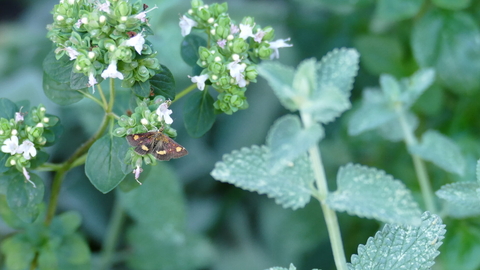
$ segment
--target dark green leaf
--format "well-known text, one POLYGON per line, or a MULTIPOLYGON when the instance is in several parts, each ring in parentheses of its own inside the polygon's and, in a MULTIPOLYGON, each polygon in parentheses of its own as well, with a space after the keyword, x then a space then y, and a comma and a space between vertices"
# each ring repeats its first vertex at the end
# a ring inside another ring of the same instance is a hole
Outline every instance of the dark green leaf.
POLYGON ((422 5, 425 0, 400 0, 402 1, 394 0, 379 0, 377 4, 376 12, 376 16, 381 20, 390 22, 402 20, 411 18, 419 12, 422 5))
POLYGON ((85 173, 93 185, 101 192, 106 193, 113 189, 124 179, 125 175, 123 169, 125 165, 123 159, 119 159, 117 150, 124 140, 124 138, 114 137, 107 134, 98 140, 90 147, 85 164, 85 173))
POLYGON ((181 55, 182 59, 190 66, 193 67, 197 64, 196 63, 199 58, 199 54, 198 50, 200 46, 206 47, 207 45, 207 41, 203 38, 199 36, 192 34, 185 36, 181 44, 181 55))
POLYGON ((7 202, 9 206, 16 215, 23 221, 28 223, 32 223, 37 217, 39 213, 39 205, 42 201, 44 194, 44 185, 42 179, 38 176, 30 172, 30 180, 34 183, 36 187, 34 187, 31 183, 27 182, 23 174, 18 173, 11 181, 8 186, 7 193, 7 202))
POLYGON ((204 92, 200 91, 194 93, 189 97, 185 103, 184 108, 184 116, 185 126, 190 136, 195 137, 200 137, 210 130, 213 125, 215 121, 215 116, 213 103, 214 101, 210 94, 205 90, 204 92))
POLYGON ((8 99, 6 98, 0 98, 0 118, 4 118, 9 119, 14 118, 15 114, 15 112, 18 112, 18 108, 17 105, 8 99))
POLYGON ((43 151, 37 151, 37 156, 36 154, 35 158, 31 159, 30 164, 30 168, 32 169, 36 168, 46 162, 49 158, 49 154, 43 151))
POLYGON ((62 239, 62 241, 56 252, 58 260, 58 269, 61 270, 65 269, 72 270, 80 270, 91 269, 91 255, 89 247, 87 243, 84 238, 79 235, 78 233, 74 233, 62 239))
POLYGON ((2 241, 1 248, 2 252, 5 257, 5 263, 6 269, 13 270, 21 270, 30 269, 30 265, 33 260, 35 256, 35 250, 31 243, 30 243, 22 236, 17 234, 10 237, 2 241))
POLYGON ((161 95, 165 97, 167 99, 174 100, 175 98, 175 80, 172 74, 169 69, 165 66, 161 64, 161 71, 153 76, 150 80, 150 83, 152 88, 155 95, 161 95))
POLYGON ((69 105, 77 102, 83 99, 83 95, 77 91, 70 88, 69 82, 65 83, 60 83, 52 79, 48 74, 44 72, 43 77, 43 87, 45 95, 51 100, 56 103, 60 105, 69 105))
POLYGON ((64 56, 59 60, 56 59, 54 50, 51 50, 47 55, 43 62, 43 69, 46 74, 53 80, 61 84, 65 84, 70 85, 72 69, 74 62, 69 60, 67 56, 64 56))
POLYGON ((456 1, 448 0, 433 0, 432 2, 439 7, 442 8, 453 10, 458 10, 466 8, 471 5, 471 0, 454 0, 456 1))
MULTIPOLYGON (((88 82, 88 77, 81 73, 79 73, 71 72, 70 83, 70 88, 74 90, 78 90, 85 89, 89 87, 88 82)), ((100 81, 97 82, 100 83, 100 81)))
POLYGON ((6 153, 4 153, 0 151, 0 173, 3 173, 9 170, 11 168, 6 166, 6 163, 8 159, 11 155, 6 153))
POLYGON ((149 97, 150 95, 150 83, 148 80, 144 82, 138 82, 138 81, 132 86, 132 90, 137 96, 144 97, 149 97))
POLYGON ((50 230, 54 235, 63 236, 71 235, 72 234, 80 227, 82 218, 81 217, 79 213, 75 211, 69 211, 61 214, 55 217, 52 222, 50 226, 50 230))
POLYGON ((10 227, 16 229, 22 229, 25 227, 26 223, 21 220, 10 208, 8 205, 5 195, 0 195, 0 215, 2 220, 10 227))

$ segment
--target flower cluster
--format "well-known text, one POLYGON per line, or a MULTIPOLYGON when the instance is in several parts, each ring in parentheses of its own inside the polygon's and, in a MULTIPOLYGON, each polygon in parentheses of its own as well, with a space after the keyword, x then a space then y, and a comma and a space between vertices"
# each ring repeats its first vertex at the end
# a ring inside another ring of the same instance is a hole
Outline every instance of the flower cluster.
POLYGON ((122 80, 122 86, 127 88, 132 87, 135 82, 144 82, 152 77, 160 68, 160 63, 155 57, 156 53, 149 42, 145 41, 146 36, 153 33, 148 25, 147 14, 150 10, 139 2, 131 3, 126 0, 98 0, 94 1, 82 0, 62 0, 54 7, 53 14, 54 22, 48 26, 48 37, 55 43, 57 48, 55 52, 58 60, 66 55, 74 62, 73 71, 77 73, 81 73, 88 77, 88 86, 93 86, 103 79, 110 78, 117 78, 122 80))
POLYGON ((31 162, 37 155, 38 151, 42 149, 48 143, 48 139, 52 136, 52 132, 48 129, 58 124, 58 118, 53 116, 47 116, 45 107, 42 105, 32 108, 30 112, 26 113, 26 118, 22 112, 16 112, 13 119, 0 118, 0 149, 3 154, 10 155, 5 164, 6 167, 14 167, 25 175, 26 180, 30 182, 30 177, 26 169, 31 166, 31 162))
POLYGON ((263 28, 256 24, 252 17, 245 17, 238 26, 230 18, 227 12, 228 8, 227 3, 206 5, 200 0, 193 0, 191 9, 179 19, 183 37, 191 33, 192 28, 204 30, 208 36, 210 43, 206 47, 199 47, 199 57, 197 64, 203 69, 199 75, 190 77, 193 83, 196 83, 199 90, 204 90, 207 79, 215 89, 220 93, 214 105, 217 110, 230 114, 238 110, 247 108, 248 104, 245 96, 246 86, 251 82, 256 82, 257 73, 256 64, 262 59, 271 59, 279 57, 278 48, 293 46, 287 43, 288 39, 273 41, 274 35, 274 29, 269 26, 263 28))

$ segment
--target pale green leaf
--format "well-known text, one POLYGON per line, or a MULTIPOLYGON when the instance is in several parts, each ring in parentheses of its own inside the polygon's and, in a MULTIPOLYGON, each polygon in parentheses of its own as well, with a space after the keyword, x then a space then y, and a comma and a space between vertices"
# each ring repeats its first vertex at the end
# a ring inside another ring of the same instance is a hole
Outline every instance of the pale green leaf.
MULTIPOLYGON (((402 128, 399 121, 396 119, 391 119, 393 120, 387 122, 384 124, 380 126, 378 130, 380 135, 386 139, 391 141, 396 142, 400 141, 404 139, 404 134, 402 128)), ((419 122, 418 119, 415 114, 414 114, 407 110, 405 119, 407 123, 407 124, 411 130, 415 130, 418 126, 419 122)))
POLYGON ((400 0, 402 1, 394 0, 379 0, 376 7, 376 15, 379 19, 390 22, 398 21, 411 18, 416 15, 419 11, 422 5, 425 0, 400 0))
POLYGON ((382 230, 376 233, 375 237, 370 237, 365 245, 358 246, 358 255, 353 254, 349 266, 349 270, 371 270, 400 269, 407 269, 426 270, 431 268, 434 264, 435 257, 439 255, 438 249, 441 245, 446 231, 441 219, 436 215, 425 212, 422 216, 422 221, 419 227, 386 224, 382 230))
POLYGON ((267 137, 267 146, 269 147, 271 155, 268 164, 272 171, 275 172, 289 164, 301 155, 306 153, 309 148, 317 144, 320 139, 325 135, 322 127, 318 125, 313 125, 307 129, 303 129, 299 117, 295 115, 286 115, 276 121, 271 128, 267 137))
POLYGON ((292 264, 291 263, 288 269, 283 267, 272 267, 265 270, 296 270, 296 267, 292 264))
POLYGON ((292 111, 299 110, 295 100, 297 93, 296 94, 293 87, 293 83, 295 71, 290 67, 274 62, 264 62, 258 66, 258 71, 259 75, 266 79, 283 106, 288 109, 292 111))
POLYGON ((345 111, 351 108, 351 104, 347 95, 346 95, 338 88, 333 87, 331 88, 326 88, 320 92, 318 94, 314 99, 309 99, 302 103, 301 109, 302 113, 307 113, 312 115, 315 121, 325 124, 330 122, 341 115, 345 111))
POLYGON ((458 218, 464 218, 464 217, 480 215, 480 200, 479 193, 480 183, 476 182, 459 182, 445 185, 441 187, 441 189, 436 192, 436 195, 446 201, 446 208, 449 215, 450 216, 458 218))
POLYGON ((272 173, 268 165, 268 161, 270 154, 270 150, 265 146, 253 146, 250 148, 244 148, 232 152, 223 156, 223 161, 217 162, 214 169, 211 173, 212 177, 220 181, 233 184, 243 189, 257 192, 260 194, 266 194, 284 207, 295 209, 303 207, 309 202, 311 194, 311 186, 314 180, 309 161, 306 155, 301 157, 277 172, 272 173))
POLYGON ((446 171, 457 174, 462 176, 465 172, 466 162, 460 151, 460 148, 449 138, 434 130, 429 130, 424 133, 422 137, 422 141, 420 144, 409 146, 409 152, 433 163, 446 171))
POLYGON ((392 75, 386 74, 382 74, 380 77, 379 82, 382 90, 386 98, 389 102, 395 102, 399 100, 400 98, 401 93, 401 89, 399 83, 392 75))
POLYGON ((435 79, 435 70, 430 68, 431 69, 422 69, 418 71, 411 76, 407 78, 401 79, 400 83, 402 90, 401 96, 401 100, 405 108, 411 107, 415 102, 433 83, 435 79))
POLYGON ((351 214, 362 217, 373 218, 383 222, 410 225, 419 225, 421 212, 411 193, 401 181, 395 179, 383 171, 359 165, 348 164, 340 169, 337 175, 337 185, 338 189, 334 192, 329 194, 326 201, 329 206, 338 211, 345 211, 351 214))
POLYGON ((312 58, 303 61, 299 64, 293 78, 293 86, 298 96, 306 97, 310 96, 310 93, 315 92, 317 88, 316 63, 316 59, 312 58))
POLYGON ((480 158, 477 162, 476 169, 476 177, 478 182, 480 182, 480 158))
POLYGON ((3 240, 1 244, 1 250, 4 257, 5 258, 3 263, 7 269, 12 270, 22 270, 29 269, 30 265, 33 260, 35 256, 35 247, 22 234, 16 234, 3 240))

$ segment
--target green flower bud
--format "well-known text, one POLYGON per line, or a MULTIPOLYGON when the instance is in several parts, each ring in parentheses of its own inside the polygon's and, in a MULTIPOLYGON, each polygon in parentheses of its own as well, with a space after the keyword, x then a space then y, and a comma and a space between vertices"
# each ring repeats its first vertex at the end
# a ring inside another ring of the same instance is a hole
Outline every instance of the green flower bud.
POLYGON ((124 16, 128 16, 131 14, 132 10, 131 4, 125 1, 119 1, 114 10, 114 14, 117 18, 117 20, 122 19, 120 18, 124 16))
POLYGON ((248 17, 244 17, 241 23, 245 25, 247 25, 251 26, 255 25, 255 22, 253 17, 247 16, 248 17))
POLYGON ((210 9, 213 15, 213 16, 218 17, 219 15, 228 11, 228 4, 225 2, 221 4, 215 3, 210 6, 210 9))
POLYGON ((147 67, 147 68, 152 69, 159 70, 160 68, 160 63, 158 59, 153 57, 149 57, 141 60, 140 63, 147 67))
POLYGON ((196 15, 201 19, 205 21, 208 21, 212 15, 210 13, 208 9, 201 6, 196 11, 196 15))
POLYGON ((126 136, 126 133, 127 129, 123 127, 118 127, 120 128, 115 129, 113 133, 113 135, 118 137, 122 137, 126 136))
POLYGON ((223 73, 226 69, 225 65, 221 62, 213 62, 208 66, 208 70, 212 73, 215 74, 219 74, 223 73))
POLYGON ((118 32, 115 34, 120 35, 120 33, 123 33, 127 31, 127 26, 124 24, 118 24, 115 28, 115 30, 118 32))
POLYGON ((274 51, 267 46, 270 46, 266 43, 262 42, 257 50, 257 54, 260 58, 265 60, 270 59, 270 56, 273 52, 274 51))
POLYGON ((41 136, 43 137, 37 137, 35 141, 36 144, 39 145, 45 145, 47 141, 45 137, 41 136))
POLYGON ((132 49, 129 47, 123 46, 121 46, 117 48, 114 53, 114 58, 122 61, 126 63, 127 63, 131 62, 134 57, 132 49))
POLYGON ((142 65, 141 65, 136 69, 135 69, 134 73, 134 77, 136 81, 140 81, 144 82, 150 78, 151 77, 150 74, 149 69, 142 65))
POLYGON ((199 54, 199 59, 202 60, 207 60, 211 55, 211 54, 210 50, 205 47, 201 46, 200 46, 198 50, 199 54))
POLYGON ((274 29, 270 26, 268 26, 262 29, 265 33, 265 34, 263 38, 264 41, 271 41, 274 37, 274 29))
POLYGON ((233 41, 232 47, 231 49, 233 53, 240 54, 245 52, 249 49, 249 45, 246 43, 244 39, 240 38, 235 38, 233 41))
POLYGON ((191 3, 192 8, 195 9, 199 7, 204 5, 203 1, 199 0, 192 0, 191 3))
POLYGON ((248 81, 255 82, 256 82, 256 78, 258 75, 257 68, 256 70, 256 65, 249 65, 245 70, 245 77, 248 81))

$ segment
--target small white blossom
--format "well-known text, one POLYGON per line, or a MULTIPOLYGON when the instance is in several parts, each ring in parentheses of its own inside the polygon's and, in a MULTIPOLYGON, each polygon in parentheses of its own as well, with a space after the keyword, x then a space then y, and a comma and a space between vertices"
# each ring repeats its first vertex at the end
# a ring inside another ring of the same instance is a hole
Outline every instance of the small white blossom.
POLYGON ((144 126, 149 124, 149 121, 147 119, 143 118, 140 120, 140 122, 143 126, 144 124, 144 126))
POLYGON ((205 87, 205 82, 208 78, 208 74, 204 74, 202 75, 190 77, 189 75, 189 78, 191 78, 192 83, 196 83, 199 90, 203 91, 205 87))
POLYGON ((117 70, 117 63, 116 61, 112 61, 107 68, 107 69, 104 70, 101 75, 104 79, 109 78, 118 78, 121 80, 125 79, 124 78, 123 74, 117 70))
POLYGON ((190 34, 192 28, 196 26, 197 26, 197 22, 183 15, 180 19, 179 25, 181 29, 181 32, 182 36, 186 36, 186 35, 190 34))
POLYGON ((143 184, 139 181, 138 180, 138 179, 140 175, 140 174, 143 170, 140 166, 136 166, 136 167, 133 171, 133 172, 135 176, 135 180, 141 185, 143 184))
POLYGON ((155 6, 149 10, 143 11, 133 17, 139 20, 144 23, 147 21, 146 17, 146 13, 147 13, 159 7, 155 6))
POLYGON ((65 47, 65 50, 68 55, 70 58, 70 60, 72 60, 76 59, 79 54, 80 53, 73 48, 71 47, 65 47))
POLYGON ((81 19, 78 19, 76 23, 73 25, 77 28, 80 28, 83 23, 81 19))
POLYGON ((235 78, 236 82, 239 87, 245 87, 246 85, 246 81, 243 74, 246 68, 246 64, 244 63, 240 63, 240 60, 236 60, 232 62, 231 61, 228 65, 227 63, 227 67, 230 71, 230 76, 234 78, 235 78))
POLYGON ((226 39, 221 39, 217 41, 217 45, 221 47, 223 50, 225 46, 227 42, 227 41, 226 39))
POLYGON ((15 112, 15 122, 17 123, 24 120, 24 119, 23 115, 19 112, 15 112))
POLYGON ((254 37, 253 32, 253 26, 246 25, 242 24, 239 25, 240 29, 240 32, 239 37, 245 40, 249 37, 254 37))
POLYGON ((160 104, 156 111, 157 115, 159 116, 158 119, 160 121, 164 120, 166 124, 170 124, 169 125, 173 123, 173 119, 169 116, 172 114, 172 110, 169 110, 168 108, 168 104, 169 103, 165 102, 161 104, 160 104))
POLYGON ((231 24, 230 29, 230 33, 233 35, 239 32, 240 30, 237 25, 233 24, 231 24))
POLYGON ((98 83, 93 73, 91 72, 90 71, 89 76, 88 85, 92 87, 92 93, 96 93, 95 92, 94 84, 95 85, 98 83))
POLYGON ((278 49, 281 48, 287 47, 291 47, 294 45, 286 43, 288 41, 290 41, 290 38, 286 39, 279 39, 275 41, 269 43, 272 50, 274 50, 270 58, 272 59, 279 58, 279 53, 278 49))
POLYGON ((259 29, 255 35, 254 36, 254 41, 258 43, 261 43, 264 36, 265 36, 266 32, 263 31, 259 29))
POLYGON ((18 145, 19 141, 17 135, 16 137, 15 135, 10 138, 5 139, 4 142, 4 143, 1 148, 1 151, 5 153, 9 153, 12 155, 16 154, 18 149, 18 145))
POLYGON ((145 39, 142 34, 143 30, 142 31, 125 42, 125 45, 128 46, 134 47, 138 54, 141 55, 142 50, 145 42, 145 39))
POLYGON ((27 181, 32 184, 35 189, 36 187, 36 186, 34 182, 30 180, 30 176, 28 172, 24 166, 22 169, 23 170, 23 174, 27 181))
POLYGON ((28 160, 31 158, 36 156, 37 152, 37 151, 34 145, 30 140, 27 139, 22 142, 22 144, 18 147, 17 152, 23 154, 23 157, 28 160))
POLYGON ((110 2, 107 0, 108 1, 104 1, 106 2, 102 4, 101 3, 97 3, 97 9, 99 10, 107 13, 110 14, 110 2))

